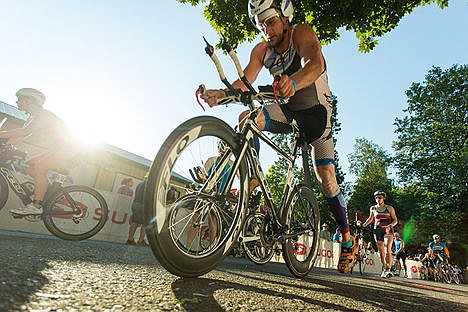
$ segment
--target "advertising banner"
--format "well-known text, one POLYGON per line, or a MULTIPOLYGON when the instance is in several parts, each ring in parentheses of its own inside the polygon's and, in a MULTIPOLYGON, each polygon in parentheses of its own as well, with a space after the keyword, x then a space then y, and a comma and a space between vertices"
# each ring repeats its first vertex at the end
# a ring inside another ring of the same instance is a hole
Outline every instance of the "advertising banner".
MULTIPOLYGON (((102 230, 90 239, 94 240, 118 243, 125 243, 127 239, 128 235, 129 226, 131 222, 131 209, 132 197, 104 191, 99 191, 105 199, 109 208, 109 218, 102 230)), ((0 229, 43 234, 50 234, 44 225, 42 221, 36 222, 30 222, 23 219, 14 219, 8 210, 23 205, 16 195, 11 192, 8 200, 5 206, 0 211, 0 229)), ((323 268, 336 269, 338 263, 340 251, 340 243, 334 243, 324 239, 320 239, 315 266, 323 268)), ((364 262, 365 262, 364 273, 377 274, 381 274, 381 265, 379 253, 369 253, 364 262)), ((417 261, 407 260, 406 262, 408 269, 408 278, 419 278, 419 271, 420 263, 417 261)), ((100 213, 99 209, 93 209, 91 205, 87 212, 90 217, 96 216, 100 213)), ((278 256, 271 260, 277 262, 283 262, 282 256, 278 256)), ((359 273, 359 267, 354 268, 354 274, 359 273)))
MULTIPOLYGON (((131 220, 131 205, 133 198, 128 196, 118 194, 104 191, 98 191, 106 200, 109 210, 109 217, 103 229, 91 239, 101 241, 120 243, 125 243, 127 239, 129 227, 131 220)), ((5 206, 0 211, 0 229, 35 233, 42 234, 50 234, 44 225, 42 221, 36 222, 30 222, 23 219, 15 219, 8 210, 19 207, 23 204, 13 192, 10 192, 8 200, 5 206)), ((87 213, 89 218, 97 217, 100 213, 99 208, 93 208, 93 206, 86 203, 81 203, 87 207, 87 213)))

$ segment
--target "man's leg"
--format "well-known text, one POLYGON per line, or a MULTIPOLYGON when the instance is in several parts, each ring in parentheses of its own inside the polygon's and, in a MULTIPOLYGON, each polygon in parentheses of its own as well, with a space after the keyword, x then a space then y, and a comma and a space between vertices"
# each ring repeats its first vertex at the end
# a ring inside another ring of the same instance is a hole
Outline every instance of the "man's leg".
POLYGON ((391 269, 391 268, 393 261, 392 249, 393 241, 393 237, 391 236, 385 236, 384 238, 384 242, 386 257, 387 269, 391 269))
POLYGON ((140 230, 139 241, 139 242, 143 242, 146 236, 145 228, 144 225, 141 224, 140 230))
POLYGON ((350 242, 350 232, 348 223, 347 218, 347 209, 345 199, 338 186, 335 173, 335 166, 332 164, 326 164, 328 165, 316 166, 315 169, 316 175, 320 186, 322 191, 327 199, 330 206, 331 211, 334 216, 339 228, 342 235, 342 242, 350 242))
POLYGON ((138 224, 134 222, 133 221, 130 225, 129 229, 129 233, 128 238, 126 244, 132 245, 136 242, 134 242, 134 237, 138 224))
POLYGON ((379 240, 376 240, 377 247, 379 254, 382 266, 382 270, 384 271, 387 270, 386 256, 385 251, 384 242, 379 240))
POLYGON ((409 276, 408 275, 407 267, 406 262, 406 256, 402 257, 400 259, 403 265, 403 266, 405 273, 405 277, 409 276))
POLYGON ((351 270, 354 264, 354 258, 356 251, 356 243, 354 238, 350 234, 349 225, 347 219, 347 211, 346 202, 342 193, 339 188, 336 178, 334 165, 329 163, 321 164, 319 163, 315 168, 316 175, 322 191, 327 198, 332 214, 333 214, 342 235, 341 252, 337 270, 342 273, 346 273, 351 270))
POLYGON ((34 179, 34 199, 33 203, 29 204, 25 207, 20 208, 11 210, 12 213, 25 215, 30 214, 41 214, 43 210, 42 209, 42 202, 48 186, 48 182, 46 174, 50 170, 61 167, 63 166, 64 162, 63 156, 59 153, 47 153, 49 154, 42 155, 34 159, 32 159, 33 167, 30 173, 31 173, 34 179))

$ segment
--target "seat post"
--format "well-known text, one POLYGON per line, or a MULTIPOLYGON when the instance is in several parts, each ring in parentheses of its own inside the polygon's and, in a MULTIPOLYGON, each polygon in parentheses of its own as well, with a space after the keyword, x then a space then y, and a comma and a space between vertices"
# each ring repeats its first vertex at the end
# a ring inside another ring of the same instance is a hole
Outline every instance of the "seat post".
POLYGON ((301 143, 302 157, 302 161, 304 176, 304 183, 307 187, 312 188, 312 183, 310 165, 309 167, 310 151, 311 149, 309 144, 304 140, 303 139, 301 143))

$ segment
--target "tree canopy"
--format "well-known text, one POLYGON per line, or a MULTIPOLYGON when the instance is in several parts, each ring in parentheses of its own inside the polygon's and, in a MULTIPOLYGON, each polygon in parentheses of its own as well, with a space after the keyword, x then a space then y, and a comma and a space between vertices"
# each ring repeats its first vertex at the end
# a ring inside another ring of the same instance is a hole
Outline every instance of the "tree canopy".
MULTIPOLYGON (((359 51, 368 52, 374 48, 378 42, 378 38, 387 33, 397 26, 403 16, 409 14, 417 7, 429 4, 435 3, 441 8, 448 6, 449 0, 365 0, 343 0, 339 1, 329 0, 296 0, 292 2, 295 9, 293 23, 307 23, 314 29, 322 43, 326 44, 340 37, 339 32, 341 28, 354 32, 359 40, 359 51)), ((235 46, 247 40, 251 41, 257 36, 258 32, 248 17, 247 10, 248 0, 176 0, 182 3, 188 3, 194 6, 208 2, 204 10, 205 18, 219 34, 223 34, 230 44, 235 46)))
POLYGON ((391 158, 386 151, 374 143, 364 138, 357 138, 354 147, 354 152, 347 157, 350 163, 350 172, 357 176, 357 180, 354 186, 353 192, 348 205, 351 213, 360 211, 368 214, 369 206, 375 204, 373 196, 374 191, 378 190, 382 190, 387 193, 387 201, 392 202, 392 197, 393 185, 387 174, 388 169, 391 163, 391 158))
POLYGON ((398 138, 393 144, 396 154, 395 163, 399 170, 400 182, 416 196, 411 196, 416 203, 413 208, 413 213, 418 221, 418 232, 428 235, 434 230, 438 230, 459 241, 468 241, 468 233, 465 228, 468 217, 467 209, 468 163, 468 65, 455 65, 445 71, 438 67, 433 67, 426 76, 426 80, 422 83, 413 83, 406 93, 408 100, 407 116, 396 120, 396 131, 398 138))
POLYGON ((401 119, 396 118, 398 140, 393 144, 397 154, 396 161, 402 182, 408 184, 416 184, 429 193, 436 199, 431 208, 439 207, 441 209, 458 207, 460 209, 466 208, 467 185, 468 133, 468 65, 460 66, 456 65, 446 70, 434 66, 427 75, 425 83, 413 83, 407 92, 408 100, 407 116, 401 119))

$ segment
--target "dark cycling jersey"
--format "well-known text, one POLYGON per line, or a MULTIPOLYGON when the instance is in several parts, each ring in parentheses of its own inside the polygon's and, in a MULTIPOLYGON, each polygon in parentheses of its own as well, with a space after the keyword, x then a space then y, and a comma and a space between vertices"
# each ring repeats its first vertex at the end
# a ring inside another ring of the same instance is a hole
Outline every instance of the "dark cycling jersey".
MULTIPOLYGON (((331 132, 331 112, 333 101, 328 84, 326 70, 325 68, 319 78, 309 86, 299 90, 289 99, 288 103, 279 107, 276 105, 266 105, 262 110, 265 116, 265 125, 264 130, 274 133, 288 133, 292 130, 289 124, 294 118, 298 123, 299 128, 304 135, 307 142, 312 143, 314 150, 314 161, 317 166, 333 164, 334 156, 334 147, 331 132)), ((272 76, 286 74, 290 76, 302 69, 301 58, 297 53, 294 46, 294 32, 296 25, 292 26, 290 45, 285 52, 279 53, 272 47, 267 48, 263 60, 263 65, 268 69, 272 76)))
MULTIPOLYGON (((272 76, 286 74, 290 76, 299 71, 302 67, 301 60, 294 47, 293 36, 294 30, 297 25, 293 25, 292 28, 290 44, 287 50, 282 53, 278 53, 274 48, 268 47, 264 57, 263 64, 269 71, 272 76)), ((304 110, 319 104, 325 105, 328 103, 327 98, 330 94, 327 78, 326 67, 320 77, 313 83, 307 87, 297 91, 294 96, 292 96, 286 105, 292 111, 304 110)))
POLYGON ((438 243, 433 242, 429 243, 428 249, 433 251, 434 255, 436 255, 440 254, 441 256, 445 255, 446 252, 445 251, 447 247, 445 243, 441 242, 438 243))

